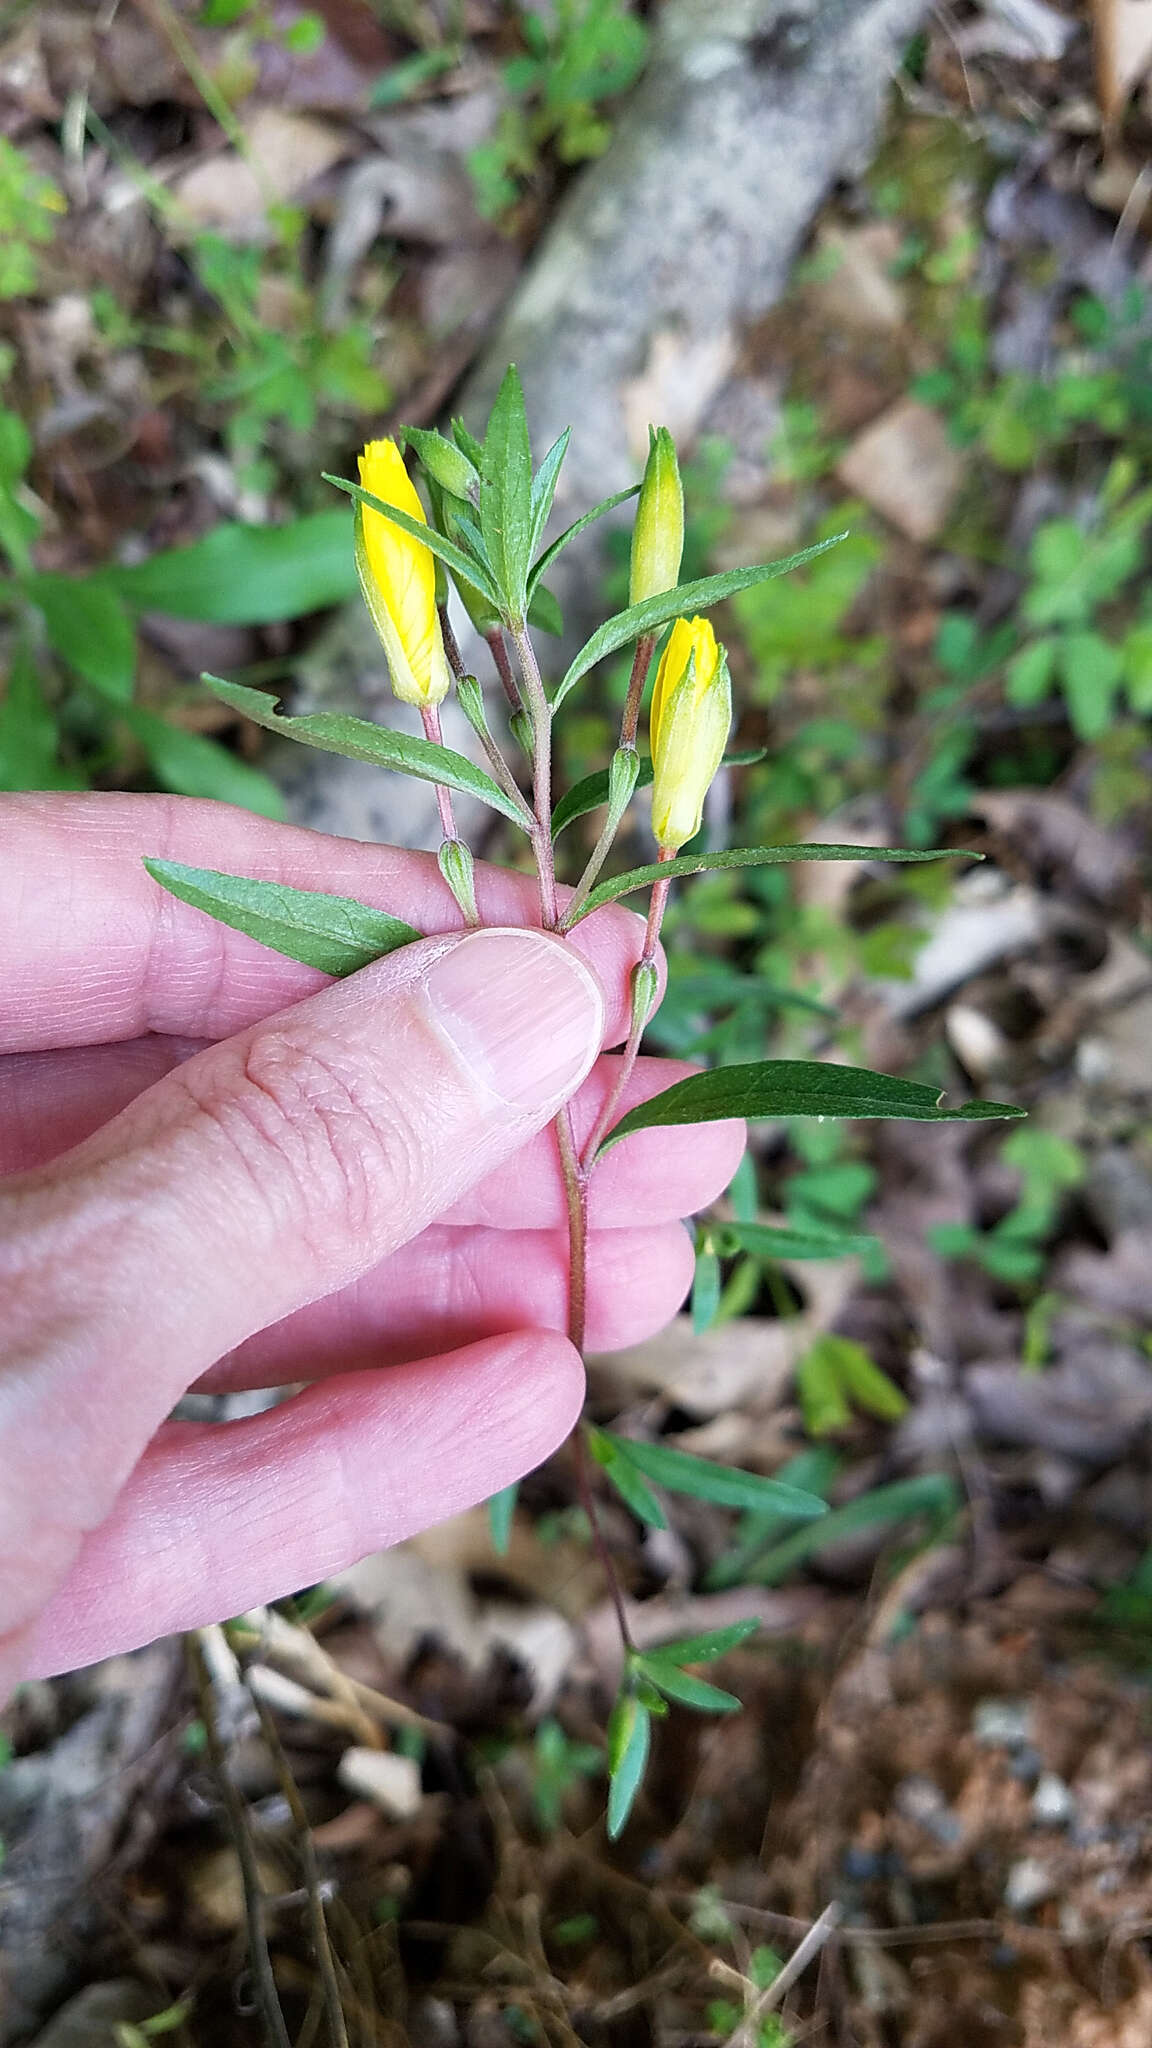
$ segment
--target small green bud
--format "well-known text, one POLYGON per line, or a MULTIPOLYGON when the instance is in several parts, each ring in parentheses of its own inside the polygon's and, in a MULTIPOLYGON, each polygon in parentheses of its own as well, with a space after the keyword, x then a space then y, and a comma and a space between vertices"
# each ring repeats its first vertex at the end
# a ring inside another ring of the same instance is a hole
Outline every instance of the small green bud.
POLYGON ((674 588, 678 583, 684 538, 683 494, 675 447, 667 428, 650 429, 650 449, 640 492, 632 540, 629 600, 630 606, 674 588))
POLYGON ((512 734, 527 757, 531 759, 534 751, 534 731, 529 713, 522 709, 512 714, 509 722, 512 734))
POLYGON ((479 736, 483 737, 489 732, 482 689, 474 675, 465 675, 457 680, 457 699, 471 727, 479 736))
POLYGON ((443 841, 438 852, 438 862, 441 873, 469 924, 478 926, 479 920, 474 889, 474 866, 472 853, 466 844, 456 839, 443 841))
POLYGON ((415 450, 430 481, 460 500, 470 500, 474 498, 479 482, 478 472, 466 453, 453 443, 435 431, 411 427, 404 430, 405 442, 415 450))
POLYGON ((659 976, 654 961, 640 961, 633 970, 631 981, 632 1005, 632 1029, 641 1030, 647 1022, 652 1012, 659 986, 659 976))
POLYGON ((609 772, 609 816, 613 829, 619 823, 634 793, 639 773, 639 755, 634 747, 627 746, 616 749, 612 759, 609 772))

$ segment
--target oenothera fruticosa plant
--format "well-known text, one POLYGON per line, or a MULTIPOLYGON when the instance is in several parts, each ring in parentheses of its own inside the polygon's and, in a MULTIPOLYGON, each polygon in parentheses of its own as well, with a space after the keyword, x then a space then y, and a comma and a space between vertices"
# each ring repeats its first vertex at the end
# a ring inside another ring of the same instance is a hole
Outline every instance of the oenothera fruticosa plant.
MULTIPOLYGON (((1018 1110, 980 1101, 945 1109, 935 1088, 839 1065, 773 1059, 699 1073, 617 1116, 658 991, 656 952, 667 893, 675 879, 712 868, 798 861, 922 861, 942 854, 816 843, 683 854, 700 827, 704 798, 724 756, 732 715, 728 662, 706 614, 730 594, 785 573, 820 550, 680 584, 684 504, 675 449, 667 430, 654 431, 642 482, 594 507, 546 547, 543 539, 568 438, 564 434, 534 468, 520 381, 508 370, 481 443, 456 422, 451 437, 411 428, 404 437, 422 468, 429 518, 394 441, 372 441, 359 459, 359 482, 327 479, 354 499, 352 544, 364 594, 384 648, 395 694, 418 710, 423 733, 403 733, 347 715, 282 716, 270 695, 206 677, 221 699, 294 740, 422 778, 437 788, 442 828, 441 869, 467 923, 478 923, 470 851, 455 831, 453 792, 478 797, 526 835, 538 874, 541 923, 562 935, 605 902, 646 890, 650 909, 633 976, 631 1024, 614 1089, 582 1149, 566 1110, 555 1123, 570 1226, 569 1331, 577 1347, 584 1339, 587 1193, 600 1156, 639 1128, 734 1117, 1008 1118, 1018 1110), (556 623, 542 579, 564 546, 585 526, 638 491, 629 605, 598 628, 550 689, 542 674, 530 627, 556 623), (574 688, 603 658, 631 647, 635 651, 618 744, 610 762, 554 802, 552 726, 574 688), (481 681, 465 671, 446 612, 451 584, 488 645, 522 756, 509 760, 494 734, 481 681), (656 862, 599 881, 615 835, 637 789, 651 785, 656 862), (570 893, 557 887, 557 841, 565 826, 598 809, 604 826, 570 893), (453 685, 479 745, 479 762, 443 746, 437 708, 453 685), (669 626, 652 693, 649 759, 636 744, 642 700, 658 639, 669 626)), ((360 902, 152 860, 149 872, 175 895, 296 959, 341 976, 423 935, 360 902)), ((585 1426, 577 1439, 586 1505, 598 1538, 590 1465, 599 1469, 641 1521, 659 1526, 664 1518, 657 1489, 680 1491, 735 1508, 771 1509, 790 1523, 824 1512, 822 1499, 786 1484, 585 1426)), ((633 1645, 607 1550, 601 1545, 624 1640, 624 1674, 609 1733, 610 1827, 622 1827, 642 1776, 653 1717, 674 1700, 704 1711, 729 1711, 739 1703, 685 1668, 720 1655, 747 1632, 743 1625, 642 1655, 633 1645)), ((511 1490, 493 1503, 494 1534, 505 1542, 514 1498, 511 1490)))

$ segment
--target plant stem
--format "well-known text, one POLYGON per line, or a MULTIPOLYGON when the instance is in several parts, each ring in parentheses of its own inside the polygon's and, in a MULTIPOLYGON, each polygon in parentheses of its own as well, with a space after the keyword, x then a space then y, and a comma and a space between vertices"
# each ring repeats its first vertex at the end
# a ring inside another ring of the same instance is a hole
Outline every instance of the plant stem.
MULTIPOLYGON (((526 625, 520 622, 511 628, 523 677, 525 698, 533 726, 533 778, 534 824, 532 842, 538 871, 543 925, 557 931, 559 919, 551 826, 552 712, 526 625)), ((569 1108, 565 1107, 555 1120, 557 1147, 565 1191, 569 1237, 568 1334, 583 1356, 586 1328, 588 1224, 588 1189, 591 1167, 579 1161, 569 1108)), ((633 1649, 621 1588, 597 1514, 584 1436, 578 1427, 573 1440, 579 1490, 609 1590, 625 1652, 633 1649)), ((655 884, 643 958, 654 957, 668 882, 655 884)), ((507 652, 501 635, 487 636, 504 680, 507 652)), ((629 1041, 634 1062, 644 1019, 636 1028, 635 1019, 629 1041)))
POLYGON ((250 1967, 264 2030, 270 2048, 292 2048, 282 2012, 268 1946, 265 1919, 265 1898, 244 1804, 231 1775, 225 1747, 217 1724, 213 1682, 203 1645, 205 1631, 194 1631, 184 1638, 198 1697, 208 1756, 219 1787, 240 1872, 243 1891, 250 1967))
MULTIPOLYGON (((451 793, 447 787, 438 783, 435 787, 443 837, 447 840, 456 840, 458 836, 456 829, 451 793)), ((426 736, 431 743, 443 746, 443 740, 438 706, 421 706, 421 716, 426 736)))
POLYGON ((523 623, 513 624, 512 631, 519 659, 533 731, 533 788, 535 815, 533 842, 539 877, 543 925, 554 931, 559 922, 551 828, 552 713, 527 628, 523 623))
POLYGON ((578 1489, 590 1524, 594 1542, 608 1586, 625 1653, 632 1653, 635 1647, 628 1622, 621 1588, 597 1513, 583 1425, 578 1425, 573 1434, 574 1457, 576 1465, 578 1489))
POLYGON ((648 669, 656 639, 656 634, 645 634, 637 641, 632 669, 622 718, 620 744, 626 747, 635 745, 642 696, 648 669))
POLYGON ((502 628, 496 625, 484 635, 489 647, 512 713, 523 709, 521 696, 511 664, 502 628))
POLYGON ((582 1354, 584 1350, 586 1314, 587 1225, 588 1221, 587 1178, 580 1170, 570 1111, 566 1105, 557 1117, 555 1127, 565 1191, 569 1232, 569 1291, 568 1334, 571 1342, 582 1354))
MULTIPOLYGON (((616 1081, 597 1118, 582 1155, 581 1170, 586 1177, 590 1172, 601 1142, 614 1121, 622 1097, 634 1069, 647 1017, 637 1014, 635 1008, 616 1081)), ((671 878, 662 878, 653 884, 642 953, 636 965, 637 970, 654 964, 671 878)), ((662 848, 658 858, 665 859, 673 857, 662 848)))
POLYGON ((449 619, 447 604, 438 606, 438 611, 444 648, 449 665, 456 680, 460 681, 467 673, 459 646, 449 619))
POLYGON ((614 819, 610 810, 596 844, 564 913, 566 926, 575 921, 599 874, 619 828, 620 819, 614 819))

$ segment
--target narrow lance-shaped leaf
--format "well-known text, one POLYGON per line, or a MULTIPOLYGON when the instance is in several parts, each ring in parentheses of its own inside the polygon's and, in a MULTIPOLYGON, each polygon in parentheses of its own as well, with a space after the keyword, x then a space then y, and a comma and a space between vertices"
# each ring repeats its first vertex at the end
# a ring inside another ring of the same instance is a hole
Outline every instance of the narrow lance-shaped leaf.
POLYGON ((491 1539, 495 1551, 502 1556, 506 1555, 510 1544, 514 1513, 519 1490, 519 1482, 514 1482, 489 1499, 488 1510, 491 1539))
POLYGON ((484 564, 466 553, 429 524, 420 521, 350 481, 325 473, 322 479, 344 492, 358 503, 382 515, 428 547, 452 571, 477 588, 494 607, 500 609, 500 599, 484 564))
POLYGON ((159 859, 144 860, 148 873, 174 896, 287 957, 340 978, 399 948, 424 936, 408 923, 352 899, 299 889, 281 883, 242 877, 159 859))
POLYGON ((608 1838, 615 1840, 623 1830, 642 1782, 650 1748, 651 1718, 648 1709, 632 1694, 622 1694, 615 1704, 609 1725, 608 1744, 610 1783, 607 1823, 608 1838))
POLYGON ((820 1516, 826 1512, 825 1501, 768 1477, 719 1464, 665 1445, 644 1442, 605 1432, 601 1433, 622 1460, 638 1469, 648 1479, 666 1489, 735 1508, 756 1508, 772 1506, 793 1515, 820 1516))
POLYGON ((515 366, 508 366, 488 422, 480 470, 480 524, 499 595, 501 611, 515 620, 523 620, 527 602, 527 586, 532 544, 532 474, 531 451, 522 387, 515 366))
POLYGON ((893 864, 915 864, 943 858, 982 858, 966 849, 940 849, 916 850, 813 843, 800 843, 792 845, 731 849, 708 853, 680 855, 665 862, 647 864, 601 883, 589 895, 570 922, 569 928, 593 911, 626 894, 650 887, 654 882, 716 870, 805 862, 876 861, 893 864))
POLYGON ((226 801, 275 819, 284 817, 284 796, 272 779, 231 750, 205 735, 193 732, 137 705, 119 706, 119 715, 143 747, 159 784, 177 794, 226 801))
POLYGON ((723 1067, 691 1076, 630 1110, 604 1139, 601 1153, 633 1132, 647 1128, 737 1118, 753 1120, 794 1115, 857 1119, 890 1119, 935 1122, 956 1121, 1015 1120, 1027 1115, 1021 1107, 977 1100, 951 1109, 942 1108, 943 1091, 927 1085, 867 1070, 815 1062, 772 1060, 723 1067))
MULTIPOLYGON (((552 816, 552 836, 554 841, 566 827, 580 817, 606 804, 609 796, 609 770, 597 770, 573 784, 557 802, 552 816)), ((741 767, 757 763, 766 757, 766 748, 741 750, 725 756, 721 766, 741 767)), ((639 790, 651 786, 654 772, 652 760, 646 756, 641 758, 635 787, 639 790)))
POLYGON ((829 1260, 863 1254, 874 1250, 880 1241, 873 1235, 865 1233, 838 1234, 798 1227, 726 1222, 720 1228, 723 1240, 731 1239, 741 1248, 757 1256, 779 1260, 829 1260))
POLYGON ((560 471, 571 438, 571 428, 566 428, 544 457, 531 485, 530 508, 529 559, 535 553, 551 510, 560 471))
POLYGON ((430 741, 345 714, 322 713, 297 716, 281 715, 276 709, 276 700, 264 692, 204 674, 202 681, 223 701, 268 730, 307 745, 446 786, 474 796, 522 827, 528 815, 491 777, 464 756, 430 741))
POLYGON ((800 1564, 836 1542, 887 1522, 901 1522, 925 1514, 937 1517, 953 1512, 959 1505, 959 1492, 951 1477, 938 1473, 921 1475, 882 1486, 829 1512, 822 1522, 799 1528, 781 1540, 764 1556, 744 1569, 743 1583, 777 1585, 800 1564))
POLYGON ((659 1663, 655 1659, 640 1658, 637 1669, 669 1699, 701 1712, 728 1713, 740 1711, 743 1704, 736 1696, 670 1664, 659 1663))
POLYGON ((635 1467, 620 1451, 618 1441, 589 1424, 586 1429, 586 1439, 591 1453, 632 1513, 647 1526, 659 1529, 667 1528, 667 1520, 657 1498, 635 1467))
POLYGON ((28 579, 25 587, 41 611, 51 646, 72 668, 103 695, 115 701, 126 702, 132 697, 136 663, 136 630, 120 596, 96 579, 45 573, 28 579))
POLYGON ((98 580, 137 610, 156 611, 170 616, 226 624, 259 624, 290 620, 353 598, 358 578, 348 540, 347 516, 340 508, 273 527, 222 523, 192 545, 159 553, 139 564, 101 570, 98 580))
POLYGON ((613 616, 592 636, 574 660, 554 694, 553 703, 558 707, 575 684, 600 661, 649 632, 654 632, 674 618, 702 612, 738 592, 796 569, 846 538, 842 533, 773 563, 756 565, 724 572, 683 585, 647 599, 613 616))
POLYGON ((646 1661, 661 1662, 667 1661, 679 1665, 711 1661, 720 1658, 746 1641, 761 1629, 759 1618, 751 1617, 717 1629, 658 1645, 646 1653, 646 1661))
POLYGON ((540 581, 560 554, 578 534, 607 513, 638 494, 641 486, 637 483, 607 497, 575 521, 556 538, 533 564, 528 580, 528 591, 530 596, 534 593, 540 581))

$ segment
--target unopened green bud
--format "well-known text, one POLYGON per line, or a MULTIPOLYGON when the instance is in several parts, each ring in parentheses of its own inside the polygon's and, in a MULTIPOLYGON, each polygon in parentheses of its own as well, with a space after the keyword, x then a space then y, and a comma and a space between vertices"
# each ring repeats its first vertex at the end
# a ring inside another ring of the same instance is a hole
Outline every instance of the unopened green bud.
POLYGON ((404 430, 404 437, 408 445, 414 448, 429 479, 457 499, 466 500, 474 498, 479 482, 478 472, 466 453, 453 443, 435 431, 411 427, 404 430))
POLYGON ((530 716, 526 710, 522 709, 512 714, 509 722, 512 734, 526 756, 531 759, 534 751, 534 732, 530 716))
POLYGON ((438 853, 438 862, 440 870, 463 914, 467 923, 474 926, 479 924, 474 888, 474 866, 472 853, 466 844, 456 839, 443 840, 438 853))
POLYGON ((632 1029, 638 1031, 643 1029, 652 1013, 659 987, 659 976, 654 961, 640 961, 633 970, 631 981, 632 1009, 632 1029))
POLYGON ((634 793, 639 773, 639 757, 635 747, 620 747, 614 752, 609 771, 609 798, 608 802, 609 818, 613 829, 619 823, 634 793))
POLYGON ((675 447, 668 429, 650 427, 650 449, 641 487, 632 539, 629 601, 630 606, 674 588, 678 583, 684 538, 683 494, 675 447))
POLYGON ((482 738, 488 733, 488 726, 482 689, 474 675, 465 675, 457 680, 457 699, 472 729, 482 738))

